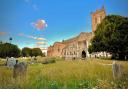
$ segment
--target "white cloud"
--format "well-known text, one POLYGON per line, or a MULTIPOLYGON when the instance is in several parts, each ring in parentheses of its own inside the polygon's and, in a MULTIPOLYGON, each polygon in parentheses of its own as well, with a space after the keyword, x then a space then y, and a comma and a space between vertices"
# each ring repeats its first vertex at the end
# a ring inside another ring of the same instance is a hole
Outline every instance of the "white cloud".
MULTIPOLYGON (((26 35, 22 33, 19 33, 18 36, 29 38, 35 40, 36 40, 36 44, 35 42, 33 47, 42 48, 40 47, 45 47, 46 49, 47 43, 47 39, 42 37, 38 37, 30 35, 26 35), (38 43, 38 41, 39 41, 39 42, 38 43)), ((29 42, 31 41, 29 41, 25 43, 28 44, 33 44, 29 42)))
POLYGON ((35 22, 31 22, 30 25, 35 27, 36 29, 41 30, 42 30, 48 27, 48 26, 45 20, 41 19, 39 20, 38 20, 35 22))
POLYGON ((47 42, 42 42, 44 41, 40 42, 37 42, 37 44, 36 42, 37 46, 42 45, 47 45, 47 42))
POLYGON ((29 35, 25 37, 31 38, 36 40, 37 38, 38 37, 30 36, 29 35))
POLYGON ((33 39, 39 41, 47 41, 47 39, 42 37, 37 37, 30 35, 26 35, 22 33, 19 33, 18 36, 20 36, 33 39))
POLYGON ((38 38, 35 40, 39 40, 42 41, 40 40, 46 41, 46 39, 44 38, 38 38))

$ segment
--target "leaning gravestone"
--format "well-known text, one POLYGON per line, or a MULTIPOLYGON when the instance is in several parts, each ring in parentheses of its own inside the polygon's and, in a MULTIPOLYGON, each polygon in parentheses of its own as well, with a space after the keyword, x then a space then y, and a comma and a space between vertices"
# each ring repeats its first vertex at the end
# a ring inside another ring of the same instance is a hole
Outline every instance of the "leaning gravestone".
POLYGON ((8 58, 6 64, 8 68, 14 68, 14 66, 16 63, 16 59, 14 58, 8 58))

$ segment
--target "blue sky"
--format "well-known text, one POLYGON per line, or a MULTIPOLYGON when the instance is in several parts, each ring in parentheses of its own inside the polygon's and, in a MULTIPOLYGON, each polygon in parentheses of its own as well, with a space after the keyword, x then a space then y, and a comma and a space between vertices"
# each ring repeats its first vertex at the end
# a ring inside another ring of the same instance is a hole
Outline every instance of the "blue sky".
POLYGON ((100 9, 104 4, 107 14, 115 14, 124 16, 128 16, 128 0, 0 0, 0 41, 8 42, 9 37, 13 37, 12 43, 17 44, 20 48, 27 47, 41 47, 45 46, 46 47, 53 44, 56 41, 62 41, 63 39, 67 39, 73 37, 77 35, 81 32, 91 32, 91 17, 90 13, 95 11, 96 9, 100 9), (39 20, 45 20, 48 26, 43 29, 39 30, 32 24, 37 22, 39 20), (46 46, 45 42, 46 43, 48 44, 46 46))

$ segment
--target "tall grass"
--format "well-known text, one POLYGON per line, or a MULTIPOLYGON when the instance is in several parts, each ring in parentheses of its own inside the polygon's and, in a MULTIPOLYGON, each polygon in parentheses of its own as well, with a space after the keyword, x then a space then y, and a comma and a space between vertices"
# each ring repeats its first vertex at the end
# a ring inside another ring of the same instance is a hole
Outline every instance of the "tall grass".
POLYGON ((109 60, 85 60, 87 61, 81 60, 76 60, 74 61, 56 61, 56 63, 51 64, 47 64, 47 65, 39 63, 37 64, 29 65, 26 78, 20 78, 16 79, 16 80, 12 78, 12 70, 5 67, 0 67, 0 89, 127 89, 128 87, 128 62, 124 62, 122 61, 118 63, 120 63, 124 66, 123 67, 125 75, 119 80, 114 80, 112 74, 112 67, 110 66, 100 65, 103 64, 108 64, 113 62, 109 60))

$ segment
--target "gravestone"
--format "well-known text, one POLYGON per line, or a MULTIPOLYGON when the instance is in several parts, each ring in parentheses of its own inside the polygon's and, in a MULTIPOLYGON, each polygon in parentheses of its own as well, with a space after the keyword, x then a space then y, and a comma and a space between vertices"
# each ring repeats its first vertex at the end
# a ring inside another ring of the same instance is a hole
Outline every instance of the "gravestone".
POLYGON ((121 78, 123 73, 122 72, 122 66, 119 64, 118 64, 114 61, 112 65, 113 78, 116 79, 117 79, 121 78))
POLYGON ((33 64, 37 62, 37 60, 35 56, 34 56, 32 57, 31 58, 31 64, 33 64))
POLYGON ((14 58, 7 58, 6 64, 8 68, 14 68, 14 66, 16 63, 16 59, 14 58))
POLYGON ((27 68, 27 63, 25 62, 18 62, 18 60, 16 60, 16 64, 14 65, 13 72, 13 78, 17 78, 18 76, 22 77, 21 76, 25 77, 26 76, 27 68))

